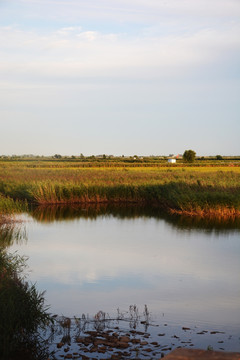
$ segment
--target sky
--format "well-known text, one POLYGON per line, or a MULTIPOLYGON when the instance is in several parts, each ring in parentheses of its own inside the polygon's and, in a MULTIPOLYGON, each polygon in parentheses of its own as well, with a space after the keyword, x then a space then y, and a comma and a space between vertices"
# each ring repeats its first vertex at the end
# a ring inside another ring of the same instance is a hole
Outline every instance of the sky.
POLYGON ((95 155, 99 154, 118 155, 163 155, 183 153, 187 149, 194 149, 199 156, 214 155, 240 155, 240 0, 4 0, 0 0, 0 155, 26 154, 51 155, 58 153, 64 155, 95 155))

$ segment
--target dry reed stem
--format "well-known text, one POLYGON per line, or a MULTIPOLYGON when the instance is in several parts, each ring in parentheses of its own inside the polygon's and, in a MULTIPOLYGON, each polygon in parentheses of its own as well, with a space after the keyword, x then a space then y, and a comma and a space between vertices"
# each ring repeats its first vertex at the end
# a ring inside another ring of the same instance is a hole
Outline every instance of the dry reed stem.
POLYGON ((240 210, 233 208, 223 207, 219 207, 221 208, 217 208, 199 209, 201 208, 196 209, 186 210, 182 209, 180 210, 171 208, 169 210, 171 214, 183 215, 187 216, 205 218, 212 218, 225 220, 226 219, 231 219, 239 218, 240 216, 240 210))

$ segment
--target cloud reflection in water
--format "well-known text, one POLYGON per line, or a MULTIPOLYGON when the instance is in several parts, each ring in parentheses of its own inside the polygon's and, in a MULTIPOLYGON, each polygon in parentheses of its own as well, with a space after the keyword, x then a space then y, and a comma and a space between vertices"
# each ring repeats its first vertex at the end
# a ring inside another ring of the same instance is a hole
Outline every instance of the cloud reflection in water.
POLYGON ((32 281, 37 281, 39 289, 47 290, 47 300, 52 306, 52 312, 69 315, 85 313, 93 314, 99 310, 110 312, 115 311, 119 307, 125 309, 132 303, 142 306, 146 303, 154 314, 164 313, 173 321, 189 320, 193 322, 208 322, 221 325, 238 323, 240 288, 238 276, 240 269, 239 256, 240 244, 238 231, 220 232, 207 232, 196 230, 180 230, 169 225, 164 219, 148 218, 122 219, 111 216, 100 216, 95 219, 81 218, 69 221, 45 223, 31 222, 27 223, 27 227, 29 242, 25 245, 13 245, 12 250, 28 255, 32 281))

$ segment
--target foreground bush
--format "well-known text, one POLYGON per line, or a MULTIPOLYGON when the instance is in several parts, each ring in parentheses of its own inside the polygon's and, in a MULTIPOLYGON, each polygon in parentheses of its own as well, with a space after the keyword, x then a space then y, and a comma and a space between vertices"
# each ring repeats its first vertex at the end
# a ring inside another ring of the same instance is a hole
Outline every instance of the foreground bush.
POLYGON ((38 292, 35 286, 26 282, 22 274, 25 267, 25 258, 15 254, 10 255, 1 249, 0 254, 0 350, 0 359, 24 359, 28 360, 39 359, 43 359, 47 358, 46 352, 43 348, 39 336, 39 330, 51 322, 51 318, 44 304, 44 294, 38 292))

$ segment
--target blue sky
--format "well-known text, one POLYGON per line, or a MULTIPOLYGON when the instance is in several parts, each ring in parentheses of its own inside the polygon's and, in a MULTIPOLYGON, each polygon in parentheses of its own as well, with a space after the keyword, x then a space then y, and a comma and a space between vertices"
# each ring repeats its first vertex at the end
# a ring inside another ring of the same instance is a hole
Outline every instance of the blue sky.
POLYGON ((138 155, 159 155, 173 153, 182 153, 187 149, 193 149, 200 155, 240 155, 240 0, 78 0, 0 0, 0 154, 28 154, 51 155, 57 153, 65 155, 91 154, 138 155))

